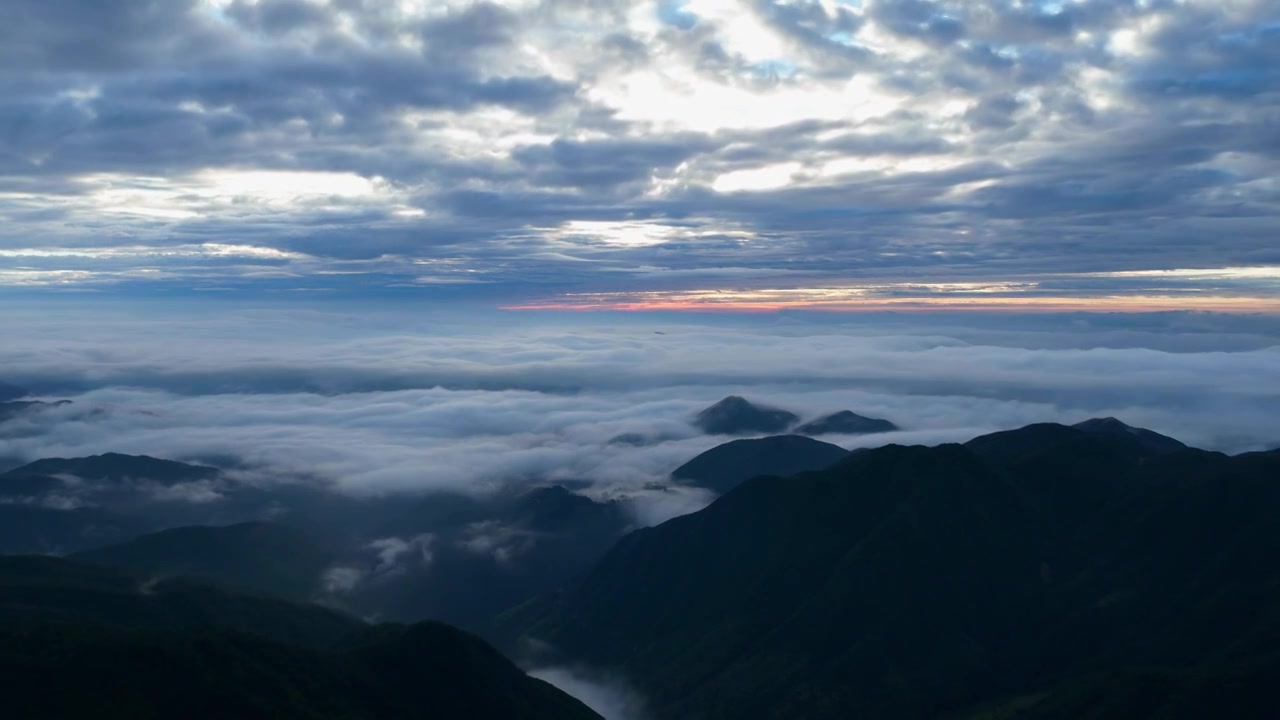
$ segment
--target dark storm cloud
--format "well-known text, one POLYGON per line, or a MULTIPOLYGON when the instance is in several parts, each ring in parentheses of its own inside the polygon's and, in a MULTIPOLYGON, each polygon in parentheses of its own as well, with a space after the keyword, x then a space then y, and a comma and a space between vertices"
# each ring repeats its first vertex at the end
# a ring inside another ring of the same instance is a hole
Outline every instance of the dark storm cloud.
MULTIPOLYGON (((638 288, 642 283, 759 286, 769 272, 800 287, 860 276, 1013 279, 1048 273, 1273 265, 1277 191, 1280 19, 1267 2, 950 2, 921 0, 665 5, 619 2, 401 3, 295 0, 210 0, 164 3, 13 0, 0 16, 0 251, 118 245, 167 247, 219 242, 306 254, 281 262, 300 285, 352 289, 459 281, 461 277, 423 276, 423 262, 451 264, 498 295, 638 288), (339 276, 356 260, 379 267, 339 276)), ((269 281, 255 266, 209 254, 185 262, 115 259, 114 265, 56 253, 38 261, 30 254, 0 256, 0 270, 35 286, 60 269, 77 283, 206 282, 216 277, 243 290, 269 281)), ((1107 290, 1081 281, 1075 292, 1092 297, 1107 290)), ((1258 293, 1247 282, 1228 290, 1258 293)))

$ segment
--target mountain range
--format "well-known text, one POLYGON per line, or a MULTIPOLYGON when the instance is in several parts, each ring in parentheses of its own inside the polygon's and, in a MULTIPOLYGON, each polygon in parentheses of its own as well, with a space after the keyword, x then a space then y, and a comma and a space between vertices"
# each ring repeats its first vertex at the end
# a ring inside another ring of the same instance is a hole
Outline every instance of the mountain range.
POLYGON ((210 479, 219 475, 219 470, 211 467, 194 465, 146 456, 134 456, 115 453, 105 454, 81 458, 51 458, 38 460, 0 475, 0 487, 4 487, 15 478, 38 478, 52 482, 59 476, 73 476, 83 480, 120 484, 135 480, 156 482, 170 485, 182 482, 210 479))
POLYGON ((281 518, 217 525, 185 526, 144 533, 122 542, 103 543, 71 555, 75 558, 152 577, 192 577, 232 588, 301 601, 319 601, 361 616, 400 621, 438 620, 478 629, 495 614, 543 590, 567 581, 583 571, 634 525, 618 503, 597 502, 555 485, 484 501, 460 496, 434 496, 415 502, 347 502, 355 507, 339 513, 322 507, 318 516, 304 515, 316 509, 301 501, 281 518))
POLYGON ((340 549, 325 542, 323 538, 276 522, 255 521, 224 526, 193 526, 174 528, 144 535, 126 542, 76 553, 71 558, 87 563, 118 568, 149 578, 195 577, 225 587, 282 598, 306 601, 318 595, 323 572, 341 555, 340 549))
POLYGON ((187 581, 151 581, 94 566, 46 557, 0 557, 0 691, 5 699, 5 716, 17 718, 315 718, 401 718, 569 720, 599 720, 599 716, 573 698, 524 673, 480 639, 444 625, 370 626, 322 608, 233 593, 187 581))
POLYGON ((1271 561, 1280 550, 1280 452, 1231 457, 1192 449, 1176 450, 1146 433, 1101 431, 1113 423, 1089 423, 1079 428, 1044 423, 938 448, 889 446, 850 455, 829 468, 788 477, 756 477, 739 485, 703 511, 629 534, 575 584, 514 609, 499 621, 496 637, 544 648, 555 662, 583 664, 626 676, 649 698, 659 718, 1122 718, 1275 717, 1270 679, 1280 672, 1280 567, 1271 561))
POLYGON ((900 429, 896 424, 884 419, 866 417, 846 410, 831 414, 804 424, 795 429, 795 433, 803 435, 845 434, 849 435, 882 433, 895 431, 900 429))
POLYGON ((1072 426, 1077 429, 1091 433, 1134 438, 1147 450, 1156 454, 1174 453, 1187 449, 1187 445, 1176 439, 1142 428, 1132 427, 1113 417, 1105 417, 1083 421, 1072 426))
POLYGON ((63 400, 53 402, 12 400, 14 401, 0 401, 0 424, 15 419, 31 413, 47 409, 69 405, 71 401, 63 400))
POLYGON ((0 473, 0 553, 66 553, 98 547, 169 527, 191 524, 221 524, 254 519, 271 512, 280 495, 236 482, 216 468, 145 456, 110 453, 82 458, 45 458, 0 473))
POLYGON ((966 720, 1272 718, 1272 680, 1280 674, 1280 526, 1280 451, 1227 457, 1107 417, 1069 425, 1043 423, 935 447, 889 445, 856 451, 797 435, 732 439, 673 470, 672 481, 708 488, 721 496, 704 510, 639 530, 621 503, 594 500, 557 485, 503 491, 489 498, 457 495, 354 499, 295 485, 243 487, 215 468, 139 456, 112 455, 37 461, 0 475, 0 522, 0 547, 27 547, 35 536, 73 538, 72 558, 0 557, 0 685, 29 717, 76 717, 101 696, 123 716, 352 717, 597 717, 587 709, 526 675, 474 636, 437 623, 370 627, 355 619, 442 620, 475 631, 530 666, 580 668, 625 679, 646 701, 652 718, 689 720, 876 717, 966 720), (193 504, 154 495, 192 487, 212 488, 220 498, 193 504), (37 675, 70 678, 60 700, 32 691, 37 675), (156 684, 136 689, 126 677, 153 677, 156 684), (77 498, 84 506, 57 508, 56 498, 77 498))

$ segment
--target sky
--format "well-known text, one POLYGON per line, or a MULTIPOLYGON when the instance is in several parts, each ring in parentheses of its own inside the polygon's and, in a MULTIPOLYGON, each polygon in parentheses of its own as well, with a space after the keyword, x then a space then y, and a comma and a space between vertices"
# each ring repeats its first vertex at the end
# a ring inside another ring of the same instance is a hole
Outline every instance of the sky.
POLYGON ((284 298, 327 296, 544 313, 569 310, 1125 312, 1187 310, 1247 314, 1280 312, 1280 6, 1272 0, 657 0, 506 0, 495 2, 412 0, 6 0, 0 7, 0 300, 75 296, 284 298))

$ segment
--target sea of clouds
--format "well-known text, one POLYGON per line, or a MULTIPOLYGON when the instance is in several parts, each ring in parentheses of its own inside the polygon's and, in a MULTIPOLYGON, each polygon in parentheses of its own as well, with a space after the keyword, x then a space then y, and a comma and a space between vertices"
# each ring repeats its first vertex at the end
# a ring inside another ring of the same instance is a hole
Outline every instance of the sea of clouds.
MULTIPOLYGON (((823 438, 850 448, 888 443, 937 444, 1042 421, 1073 422, 1096 416, 1115 416, 1206 448, 1239 453, 1280 444, 1274 409, 1280 406, 1280 332, 1274 319, 1192 315, 998 318, 857 316, 673 317, 609 315, 550 316, 305 305, 258 307, 206 302, 157 306, 66 304, 36 313, 14 308, 0 314, 0 379, 28 388, 35 396, 74 402, 0 425, 0 458, 16 461, 117 452, 221 463, 260 478, 308 479, 354 494, 444 491, 482 494, 520 482, 563 481, 603 496, 637 495, 695 455, 725 440, 701 435, 688 421, 695 412, 730 393, 786 408, 806 418, 841 409, 895 421, 904 431, 879 435, 823 438), (609 441, 625 432, 651 439, 642 447, 609 441)), ((706 496, 664 492, 641 512, 649 523, 702 506, 706 496)))

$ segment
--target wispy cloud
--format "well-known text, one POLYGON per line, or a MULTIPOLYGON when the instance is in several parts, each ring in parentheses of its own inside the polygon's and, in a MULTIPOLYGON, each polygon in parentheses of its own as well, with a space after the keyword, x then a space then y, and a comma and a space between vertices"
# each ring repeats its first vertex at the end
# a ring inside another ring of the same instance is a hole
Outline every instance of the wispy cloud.
POLYGON ((862 307, 916 291, 919 304, 975 307, 967 293, 909 288, 1041 283, 977 306, 1154 309, 1173 307, 1273 309, 1277 255, 1277 15, 1265 0, 1036 3, 868 0, 859 3, 732 0, 566 2, 555 0, 358 4, 284 0, 186 0, 159 5, 13 0, 0 22, 0 285, 167 294, 178 290, 412 292, 414 297, 553 306, 598 294, 680 293, 815 293, 873 287, 838 306, 862 307), (1157 293, 1144 281, 1174 281, 1178 287, 1157 293), (1263 268, 1263 275, 1231 274, 1230 268, 1263 268))
POLYGON ((636 496, 635 516, 649 524, 707 503, 706 495, 651 489, 679 465, 722 440, 700 434, 688 421, 698 410, 732 393, 790 409, 807 419, 841 409, 892 419, 905 430, 889 435, 834 438, 847 447, 897 442, 935 444, 1040 421, 1073 421, 1110 414, 1208 448, 1237 451, 1273 446, 1277 389, 1263 382, 1280 362, 1280 327, 1266 317, 1045 315, 1023 321, 1013 317, 789 316, 760 322, 615 316, 558 322, 543 316, 434 315, 429 322, 413 312, 381 308, 271 309, 225 304, 215 315, 193 312, 208 303, 175 303, 140 315, 139 306, 78 302, 62 313, 43 308, 38 322, 16 307, 0 315, 6 380, 45 396, 76 401, 0 425, 0 456, 24 459, 120 452, 237 464, 255 477, 315 480, 349 493, 445 491, 484 494, 517 482, 567 482, 602 497, 636 496), (645 446, 610 441, 627 433, 654 440, 645 446))

